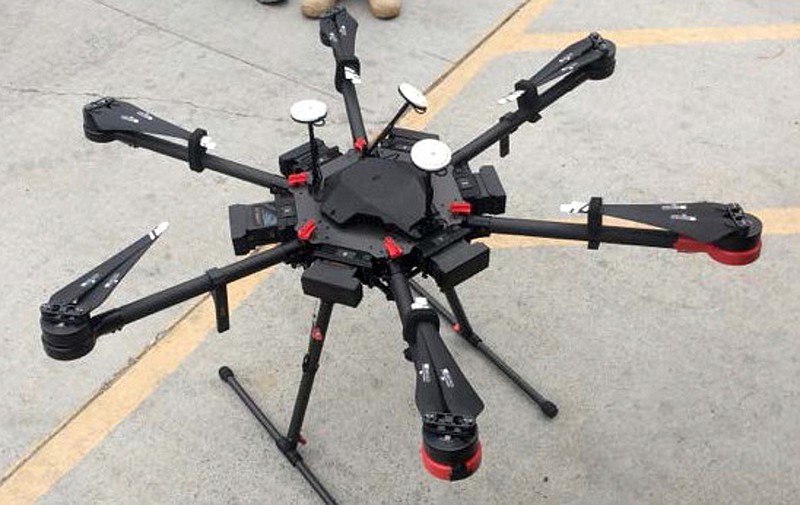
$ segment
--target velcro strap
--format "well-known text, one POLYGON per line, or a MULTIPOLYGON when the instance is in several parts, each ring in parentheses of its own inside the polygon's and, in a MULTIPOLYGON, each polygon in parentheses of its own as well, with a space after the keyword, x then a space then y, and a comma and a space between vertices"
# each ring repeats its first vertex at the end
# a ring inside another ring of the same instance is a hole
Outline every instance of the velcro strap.
POLYGON ((602 228, 602 198, 598 197, 593 197, 590 199, 587 218, 588 239, 588 249, 595 250, 599 249, 600 241, 600 236, 602 228))
POLYGON ((202 158, 206 152, 206 148, 201 145, 202 138, 206 136, 208 131, 198 128, 191 133, 188 140, 188 161, 190 169, 197 172, 202 172, 204 168, 202 164, 202 158))

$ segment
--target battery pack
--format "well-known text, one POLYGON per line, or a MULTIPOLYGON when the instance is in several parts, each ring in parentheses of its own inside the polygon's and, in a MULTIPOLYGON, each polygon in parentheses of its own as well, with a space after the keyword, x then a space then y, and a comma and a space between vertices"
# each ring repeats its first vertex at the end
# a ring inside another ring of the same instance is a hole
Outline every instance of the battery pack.
POLYGON ((428 262, 428 271, 442 288, 453 287, 488 267, 489 263, 489 248, 483 244, 477 243, 468 243, 462 240, 448 247, 430 258, 428 262))
POLYGON ((357 268, 319 259, 303 272, 301 279, 303 291, 307 295, 319 298, 327 302, 340 304, 352 307, 357 307, 363 297, 362 284, 356 277, 357 268))

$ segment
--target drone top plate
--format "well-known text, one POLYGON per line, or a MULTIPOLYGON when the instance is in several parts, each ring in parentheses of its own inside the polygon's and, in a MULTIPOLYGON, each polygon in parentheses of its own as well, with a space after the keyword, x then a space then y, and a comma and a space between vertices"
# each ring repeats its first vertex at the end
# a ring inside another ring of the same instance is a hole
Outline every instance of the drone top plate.
MULTIPOLYGON (((309 220, 316 222, 316 230, 309 240, 311 244, 327 245, 365 252, 377 258, 387 257, 383 244, 386 236, 391 235, 397 244, 408 252, 420 241, 425 239, 426 233, 419 233, 413 225, 424 216, 424 192, 421 179, 422 172, 412 164, 408 153, 392 149, 385 149, 380 152, 387 158, 362 158, 359 152, 351 151, 322 165, 323 181, 321 198, 315 198, 306 184, 289 188, 295 199, 298 227, 309 220), (358 187, 358 198, 354 197, 352 187, 358 187), (398 195, 389 195, 396 190, 398 195)), ((432 177, 433 197, 432 205, 445 226, 461 223, 461 218, 449 212, 449 204, 462 199, 456 180, 444 167, 439 175, 432 177)))
POLYGON ((410 154, 412 161, 417 168, 426 172, 437 172, 448 166, 452 157, 452 151, 445 143, 435 139, 424 139, 415 143, 412 148, 410 154))
POLYGON ((299 123, 310 124, 316 123, 326 118, 327 114, 327 105, 323 102, 312 99, 297 101, 290 107, 290 114, 293 120, 299 123))

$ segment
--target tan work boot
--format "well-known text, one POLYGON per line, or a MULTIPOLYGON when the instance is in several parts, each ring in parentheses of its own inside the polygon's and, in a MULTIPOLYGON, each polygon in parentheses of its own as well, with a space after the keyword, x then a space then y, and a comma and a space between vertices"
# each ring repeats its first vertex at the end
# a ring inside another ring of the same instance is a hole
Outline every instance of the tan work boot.
POLYGON ((331 9, 335 6, 337 0, 301 0, 301 11, 303 15, 312 18, 319 18, 327 11, 331 9))
POLYGON ((369 0, 369 4, 372 12, 375 17, 383 19, 387 19, 395 17, 400 14, 401 4, 401 0, 369 0))

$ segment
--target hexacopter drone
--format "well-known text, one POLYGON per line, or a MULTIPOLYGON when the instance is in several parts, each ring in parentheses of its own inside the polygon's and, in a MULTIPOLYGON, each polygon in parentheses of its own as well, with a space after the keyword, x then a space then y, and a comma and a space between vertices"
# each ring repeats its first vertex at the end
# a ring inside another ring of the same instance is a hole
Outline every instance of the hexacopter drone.
POLYGON ((454 287, 488 267, 489 247, 473 240, 494 233, 586 241, 590 250, 607 243, 669 248, 684 252, 704 252, 721 263, 741 265, 755 261, 761 250, 761 222, 736 204, 692 203, 609 205, 598 198, 562 206, 563 211, 587 214, 586 224, 494 217, 505 212, 506 195, 494 167, 484 166, 474 173, 468 162, 499 141, 501 157, 509 153, 509 138, 523 123, 539 121, 541 111, 585 81, 606 79, 615 68, 615 44, 594 33, 570 46, 528 80, 520 80, 501 103, 516 103, 517 109, 454 153, 436 135, 395 127, 396 122, 410 107, 423 114, 428 106, 424 95, 406 83, 398 88, 406 103, 372 143, 368 143, 355 88, 360 81, 360 63, 355 54, 356 21, 341 7, 320 19, 320 34, 323 44, 332 48, 336 64, 335 87, 343 95, 354 146, 344 154, 315 137, 314 128, 323 124, 328 110, 323 103, 309 99, 291 107, 292 118, 308 127, 309 141, 279 157, 281 177, 210 154, 213 145, 205 130, 186 131, 130 104, 107 97, 84 107, 84 132, 94 142, 120 141, 188 162, 197 173, 206 168, 268 188, 274 199, 260 204, 230 206, 230 226, 235 253, 242 256, 265 244, 278 244, 242 260, 106 312, 92 314, 163 231, 164 224, 53 295, 41 308, 42 341, 48 356, 61 360, 78 359, 93 350, 97 338, 163 309, 210 291, 213 297, 219 333, 230 328, 226 284, 282 262, 302 269, 302 291, 320 299, 302 368, 303 373, 288 432, 284 436, 252 400, 228 367, 219 368, 219 376, 232 388, 267 431, 280 450, 327 504, 336 502, 304 462, 297 447, 305 441, 300 433, 334 304, 356 307, 362 298, 362 286, 377 287, 395 302, 401 318, 406 358, 414 363, 416 382, 415 400, 422 420, 422 445, 420 452, 425 469, 437 478, 458 481, 476 472, 482 455, 476 420, 484 406, 447 349, 439 334, 439 315, 521 389, 551 418, 557 416, 557 406, 542 396, 484 343, 471 327, 454 287), (418 275, 433 277, 446 297, 452 313, 412 279, 418 275), (603 215, 651 225, 647 228, 603 225, 603 215))

